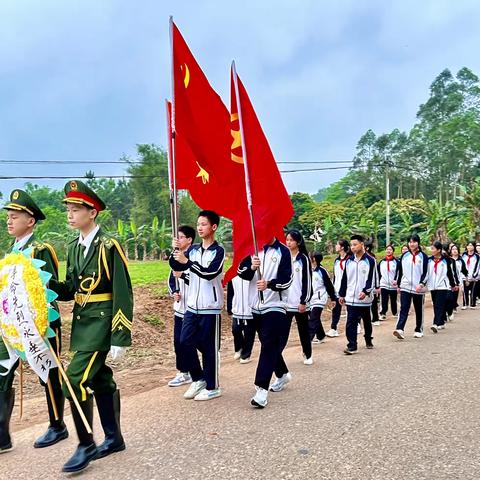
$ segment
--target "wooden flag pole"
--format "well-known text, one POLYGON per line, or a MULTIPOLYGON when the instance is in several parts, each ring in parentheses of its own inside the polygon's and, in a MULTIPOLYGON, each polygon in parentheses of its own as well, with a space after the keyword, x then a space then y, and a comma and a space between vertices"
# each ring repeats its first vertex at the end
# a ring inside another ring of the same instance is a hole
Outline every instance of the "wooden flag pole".
POLYGON ((47 381, 47 386, 48 392, 52 405, 54 413, 55 419, 57 421, 59 420, 59 416, 57 407, 53 392, 52 386, 49 378, 47 381))
MULTIPOLYGON (((250 184, 246 146, 243 125, 242 113, 240 99, 237 74, 234 60, 232 66, 233 77, 239 125, 242 147, 242 153, 245 176, 245 182, 247 202, 251 225, 255 256, 258 256, 258 247, 253 209, 253 205, 250 184)), ((257 269, 260 281, 263 278, 260 269, 257 269)), ((260 292, 261 301, 263 302, 263 292, 260 292)))
POLYGON ((93 433, 91 428, 88 422, 82 409, 81 408, 78 400, 67 376, 59 359, 50 342, 46 342, 49 346, 51 352, 57 364, 59 370, 66 384, 73 401, 88 433, 91 434, 93 433))
POLYGON ((20 420, 22 420, 23 416, 23 385, 24 375, 23 366, 23 362, 20 358, 19 364, 20 363, 19 383, 20 385, 20 413, 19 411, 20 420))

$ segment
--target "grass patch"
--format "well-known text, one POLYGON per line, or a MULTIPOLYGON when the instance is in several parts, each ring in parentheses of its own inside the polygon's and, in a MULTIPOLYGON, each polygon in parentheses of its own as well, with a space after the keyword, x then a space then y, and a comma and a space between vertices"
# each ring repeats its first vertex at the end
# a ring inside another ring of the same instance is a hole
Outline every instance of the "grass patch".
POLYGON ((159 315, 153 314, 149 314, 151 315, 144 315, 142 318, 144 321, 155 327, 157 327, 163 330, 165 327, 165 322, 159 315))

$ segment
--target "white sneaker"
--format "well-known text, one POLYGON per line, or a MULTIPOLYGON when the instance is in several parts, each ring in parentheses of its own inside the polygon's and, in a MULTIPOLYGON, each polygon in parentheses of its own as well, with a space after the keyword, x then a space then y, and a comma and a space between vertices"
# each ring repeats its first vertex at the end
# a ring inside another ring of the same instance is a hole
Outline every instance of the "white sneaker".
POLYGON ((381 324, 381 322, 380 321, 379 321, 372 322, 372 325, 375 326, 380 326, 381 324))
POLYGON ((476 310, 478 308, 475 306, 470 306, 471 311, 472 310, 476 310))
POLYGON ((437 328, 438 330, 442 330, 445 329, 445 325, 438 325, 437 328))
POLYGON ((380 316, 380 320, 386 320, 386 315, 385 314, 381 314, 380 316))
POLYGON ((308 357, 310 358, 304 358, 303 363, 305 365, 312 365, 313 363, 313 357, 308 357))
POLYGON ((281 378, 277 378, 275 382, 270 385, 270 391, 275 392, 279 392, 283 390, 286 384, 290 382, 292 380, 292 376, 290 372, 284 374, 281 378))
POLYGON ((454 314, 452 313, 451 315, 447 315, 447 318, 449 322, 452 322, 454 319, 454 314))
POLYGON ((361 334, 362 332, 362 326, 359 324, 358 323, 357 330, 357 334, 361 334))
POLYGON ((247 357, 249 358, 242 359, 241 358, 239 363, 242 364, 247 364, 251 362, 251 357, 247 357))
POLYGON ((235 359, 233 360, 237 360, 240 359, 241 355, 241 350, 237 351, 236 351, 233 357, 235 359))
POLYGON ((437 333, 439 329, 439 327, 438 326, 434 324, 434 325, 431 326, 431 330, 433 333, 437 333))
POLYGON ((268 403, 268 391, 260 387, 255 386, 256 392, 254 396, 251 400, 251 405, 257 408, 263 409, 268 403))
POLYGON ((462 305, 461 310, 466 310, 467 308, 467 306, 463 306, 462 305))
POLYGON ((207 390, 206 388, 203 388, 194 398, 195 401, 205 401, 213 399, 221 396, 221 392, 220 388, 211 390, 207 390))
POLYGON ((331 337, 329 338, 338 337, 339 335, 338 331, 334 329, 330 329, 326 334, 326 336, 331 337))
POLYGON ((176 387, 187 384, 192 383, 191 375, 187 372, 178 372, 176 376, 170 381, 168 382, 168 386, 172 387, 176 387))
POLYGON ((424 336, 423 332, 414 332, 414 333, 413 337, 416 338, 422 338, 424 336))
POLYGON ((203 380, 198 380, 200 381, 193 382, 184 394, 184 398, 187 399, 193 399, 197 395, 204 389, 206 388, 206 382, 203 380))
POLYGON ((318 338, 314 338, 312 341, 312 344, 320 344, 321 342, 318 338))
POLYGON ((398 329, 393 332, 393 334, 394 336, 399 339, 402 340, 405 338, 404 333, 404 331, 400 329, 398 329))

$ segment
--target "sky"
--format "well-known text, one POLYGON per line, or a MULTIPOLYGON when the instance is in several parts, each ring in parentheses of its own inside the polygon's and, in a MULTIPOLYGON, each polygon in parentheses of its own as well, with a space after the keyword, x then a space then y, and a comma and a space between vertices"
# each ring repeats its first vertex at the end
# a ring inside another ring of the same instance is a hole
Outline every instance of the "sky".
MULTIPOLYGON (((136 143, 166 144, 164 100, 171 94, 168 19, 171 14, 214 88, 229 106, 229 70, 232 59, 248 91, 277 162, 351 161, 358 138, 370 128, 379 133, 412 128, 419 105, 427 100, 430 82, 446 67, 456 72, 465 65, 480 75, 480 28, 480 2, 472 1, 423 0, 361 1, 256 0, 228 1, 187 0, 183 1, 127 0, 1 0, 0 5, 0 160, 68 160, 71 165, 0 165, 0 175, 51 175, 82 176, 89 168, 99 175, 122 175, 122 165, 84 165, 74 161, 114 161, 125 155, 135 156, 136 143)), ((284 173, 283 178, 289 192, 300 191, 314 193, 345 175, 346 169, 307 173, 284 173)), ((11 189, 23 186, 24 180, 0 181, 0 190, 6 197, 11 189)), ((65 181, 41 180, 35 183, 61 187, 65 181)), ((308 168, 299 162, 299 166, 280 164, 281 169, 308 168)))

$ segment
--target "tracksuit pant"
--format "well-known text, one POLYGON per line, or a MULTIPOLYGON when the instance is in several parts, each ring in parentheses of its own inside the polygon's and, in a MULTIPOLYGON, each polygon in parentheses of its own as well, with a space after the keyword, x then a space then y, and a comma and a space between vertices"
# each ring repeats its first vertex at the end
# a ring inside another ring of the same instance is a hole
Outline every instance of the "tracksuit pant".
POLYGON ((206 380, 206 389, 211 390, 219 388, 219 369, 218 354, 220 346, 220 314, 198 314, 187 311, 184 316, 180 338, 180 343, 183 354, 185 358, 185 365, 186 371, 190 372, 193 381, 206 380), (201 366, 197 351, 202 354, 202 364, 201 366))
POLYGON ((458 302, 459 292, 457 291, 450 291, 448 296, 446 309, 447 311, 447 315, 452 315, 454 311, 458 306, 458 302))
POLYGON ((468 284, 464 283, 463 304, 465 306, 472 306, 472 307, 476 306, 476 295, 475 297, 476 283, 478 282, 471 282, 467 285, 468 284))
POLYGON ((252 349, 254 344, 255 334, 255 327, 253 319, 241 319, 234 317, 232 319, 232 333, 234 341, 234 346, 235 352, 241 352, 241 358, 246 359, 250 357, 252 353, 252 349))
POLYGON ((339 323, 342 309, 342 305, 337 301, 335 306, 332 310, 331 327, 331 329, 336 330, 337 330, 338 324, 339 323))
POLYGON ((390 307, 392 315, 397 315, 397 289, 392 289, 381 288, 381 315, 386 315, 388 309, 388 305, 390 301, 390 307))
POLYGON ((313 340, 316 336, 318 340, 324 339, 326 335, 322 324, 321 317, 323 311, 323 307, 317 306, 311 308, 309 322, 310 340, 313 340))
POLYGON ((183 317, 175 313, 174 320, 174 349, 176 360, 176 368, 179 372, 188 373, 187 364, 186 366, 185 357, 182 351, 182 347, 180 341, 183 322, 183 317))
POLYGON ((400 330, 404 330, 407 321, 408 315, 412 302, 414 306, 416 318, 416 323, 415 332, 423 332, 424 303, 424 294, 415 294, 410 292, 400 291, 400 311, 399 318, 397 324, 396 329, 400 330))
POLYGON ((289 371, 283 358, 282 353, 287 344, 291 325, 291 317, 287 317, 286 313, 275 311, 271 311, 260 314, 253 314, 254 319, 260 341, 261 347, 255 378, 255 385, 268 391, 273 372, 279 378, 289 371))
POLYGON ((355 306, 347 305, 347 313, 346 334, 348 342, 347 347, 351 350, 357 350, 357 331, 359 322, 363 319, 364 335, 366 345, 372 345, 372 328, 371 309, 371 305, 359 306, 355 306))
POLYGON ((372 322, 378 322, 380 321, 379 314, 379 297, 377 294, 373 294, 373 297, 371 306, 372 322))
POLYGON ((447 304, 449 296, 449 290, 431 290, 431 296, 433 304, 434 314, 433 325, 441 326, 445 324, 446 317, 447 313, 447 304))
POLYGON ((303 353, 306 359, 312 357, 312 348, 309 327, 309 312, 307 311, 302 313, 298 312, 291 312, 287 311, 287 317, 291 320, 295 317, 297 325, 298 331, 303 353))

